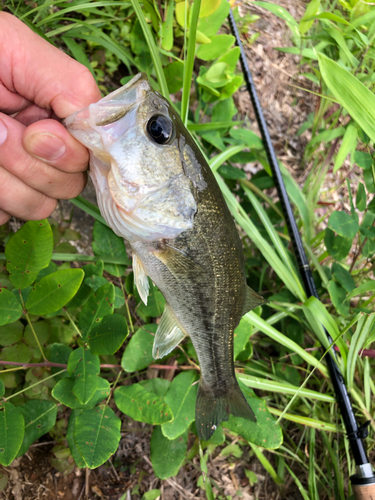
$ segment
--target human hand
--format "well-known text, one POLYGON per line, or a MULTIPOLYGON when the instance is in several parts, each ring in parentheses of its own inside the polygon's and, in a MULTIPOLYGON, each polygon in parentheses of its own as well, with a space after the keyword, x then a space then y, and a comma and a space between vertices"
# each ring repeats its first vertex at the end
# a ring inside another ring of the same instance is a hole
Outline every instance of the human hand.
POLYGON ((83 189, 86 183, 86 170, 88 162, 88 151, 70 135, 64 127, 56 118, 61 119, 101 98, 100 92, 89 70, 37 35, 15 17, 6 13, 0 12, 0 225, 4 224, 12 215, 25 220, 38 220, 49 216, 56 207, 57 199, 68 199, 77 196, 83 189))

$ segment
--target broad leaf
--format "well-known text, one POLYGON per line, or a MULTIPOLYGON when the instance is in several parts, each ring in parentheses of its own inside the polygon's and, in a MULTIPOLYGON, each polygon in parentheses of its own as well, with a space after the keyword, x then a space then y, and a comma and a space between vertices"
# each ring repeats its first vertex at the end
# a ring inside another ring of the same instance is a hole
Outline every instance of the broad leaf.
POLYGON ((199 378, 198 374, 193 371, 187 371, 181 373, 174 378, 165 397, 165 401, 170 407, 175 418, 171 421, 162 425, 162 433, 169 439, 174 439, 184 433, 195 419, 195 406, 198 388, 198 384, 194 384, 199 378))
POLYGON ((116 452, 121 436, 120 432, 121 426, 121 421, 109 407, 103 405, 90 410, 82 410, 76 419, 73 432, 74 440, 81 455, 87 466, 91 469, 97 468, 109 459, 112 454, 116 452))
POLYGON ((165 395, 170 385, 170 381, 162 378, 154 378, 152 379, 148 379, 140 381, 139 384, 146 389, 146 390, 155 394, 160 398, 164 398, 165 395))
POLYGON ((349 271, 348 271, 338 263, 333 263, 332 266, 332 272, 335 278, 346 291, 346 292, 350 293, 355 287, 355 282, 349 271))
POLYGON ((129 386, 123 386, 117 389, 114 394, 116 404, 121 411, 135 420, 155 425, 171 421, 174 418, 172 412, 169 406, 165 403, 163 399, 148 391, 139 384, 133 384, 129 386))
POLYGON ((100 355, 112 355, 119 349, 125 340, 128 334, 128 327, 125 319, 121 314, 106 315, 99 324, 90 331, 87 337, 92 353, 100 355))
POLYGON ((145 317, 156 317, 160 316, 163 312, 165 305, 165 298, 155 285, 151 281, 150 285, 150 289, 146 306, 142 301, 139 305, 137 309, 137 313, 145 317))
POLYGON ((70 415, 66 436, 67 441, 73 458, 78 468, 85 468, 86 464, 80 453, 74 440, 74 429, 77 417, 83 410, 75 410, 73 409, 70 415))
POLYGON ((178 472, 184 461, 187 450, 187 445, 188 431, 174 440, 170 440, 163 435, 160 426, 155 426, 151 438, 151 461, 156 476, 160 479, 165 479, 177 475, 178 472))
POLYGON ((358 220, 350 214, 342 211, 335 211, 331 213, 328 222, 328 227, 342 237, 350 239, 354 238, 358 231, 359 227, 358 220))
POLYGON ((6 346, 11 345, 19 341, 23 334, 24 326, 21 322, 22 321, 18 321, 6 326, 0 327, 0 346, 6 346))
POLYGON ((53 247, 53 237, 50 225, 46 219, 39 221, 30 221, 24 224, 10 239, 6 246, 5 251, 7 262, 7 268, 10 274, 10 279, 14 286, 19 289, 25 288, 33 283, 41 269, 46 268, 51 260, 53 247))
POLYGON ((245 439, 250 442, 267 449, 276 449, 282 444, 283 438, 280 425, 276 425, 276 421, 269 411, 267 410, 265 401, 254 396, 252 391, 247 388, 243 383, 239 382, 242 390, 257 419, 256 423, 250 421, 239 417, 230 416, 228 422, 223 422, 222 426, 239 434, 245 439))
POLYGON ((212 60, 216 59, 222 55, 234 44, 235 38, 231 35, 226 35, 223 34, 219 35, 214 35, 211 39, 211 43, 201 45, 198 50, 196 56, 200 59, 206 61, 212 60))
POLYGON ((86 404, 94 395, 99 385, 99 379, 98 375, 100 371, 100 361, 98 356, 92 354, 90 350, 85 348, 80 347, 72 352, 69 358, 67 369, 72 378, 75 380, 73 388, 73 393, 81 404, 86 404))
POLYGON ((103 318, 105 316, 113 313, 114 307, 114 299, 115 293, 113 284, 108 282, 108 283, 99 288, 93 295, 91 295, 88 301, 83 308, 79 317, 78 326, 81 332, 83 340, 86 340, 87 336, 93 327, 97 325, 103 318))
POLYGON ((24 417, 19 407, 15 407, 12 403, 9 402, 4 404, 0 403, 0 463, 4 466, 9 466, 16 457, 23 441, 25 429, 24 417))
MULTIPOLYGON (((127 257, 124 240, 118 236, 108 227, 102 224, 98 221, 95 221, 93 232, 93 242, 92 247, 95 255, 99 256, 104 256, 126 260, 131 264, 127 257)), ((111 274, 118 277, 121 277, 127 267, 115 264, 105 264, 104 269, 111 274)))
POLYGON ((356 200, 356 208, 360 211, 364 211, 366 207, 366 192, 363 183, 359 182, 357 191, 356 200))
POLYGON ((73 297, 77 291, 83 279, 84 274, 81 269, 63 269, 44 277, 41 281, 35 284, 27 299, 26 306, 29 313, 37 315, 46 315, 57 311, 69 302, 73 297))
POLYGON ((103 273, 104 267, 104 263, 100 260, 95 264, 89 264, 82 267, 82 269, 84 272, 84 280, 76 294, 73 298, 67 305, 68 308, 76 309, 83 306, 85 304, 92 293, 92 289, 85 283, 86 279, 95 276, 101 277, 103 273))
POLYGON ((328 253, 335 259, 339 261, 345 258, 348 254, 351 248, 352 244, 352 239, 345 238, 335 234, 331 229, 327 228, 325 232, 324 242, 326 246, 328 253))
POLYGON ((66 406, 73 409, 91 409, 110 395, 110 385, 108 381, 102 378, 98 377, 98 384, 94 394, 86 404, 81 404, 73 392, 74 380, 70 378, 64 378, 56 384, 52 392, 53 397, 66 406))
POLYGON ((145 368, 155 361, 152 355, 153 344, 157 328, 157 324, 148 324, 137 330, 130 340, 123 354, 121 365, 126 372, 133 372, 141 370, 145 368))
POLYGON ((327 288, 331 299, 334 306, 339 313, 339 314, 346 315, 349 313, 349 302, 345 302, 346 297, 347 293, 341 285, 332 280, 328 282, 327 288))
POLYGON ((25 432, 23 442, 17 456, 20 456, 26 452, 32 443, 48 432, 55 424, 57 413, 57 405, 51 401, 39 400, 34 400, 27 401, 24 405, 18 406, 23 415, 25 422, 25 432))
POLYGON ((15 322, 22 314, 22 306, 16 298, 13 293, 4 288, 0 288, 0 325, 4 325, 15 322))
POLYGON ((234 359, 236 359, 240 352, 242 352, 245 348, 250 336, 252 332, 252 325, 246 317, 243 317, 240 322, 238 326, 234 331, 234 359))

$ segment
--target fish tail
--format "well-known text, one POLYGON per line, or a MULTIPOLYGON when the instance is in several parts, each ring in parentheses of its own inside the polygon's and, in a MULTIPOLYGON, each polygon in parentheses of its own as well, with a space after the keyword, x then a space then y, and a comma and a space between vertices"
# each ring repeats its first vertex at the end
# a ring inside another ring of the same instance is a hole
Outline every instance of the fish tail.
POLYGON ((212 435, 221 422, 229 420, 229 414, 247 419, 256 423, 256 417, 245 398, 238 384, 231 387, 226 394, 216 395, 204 387, 200 381, 197 398, 196 407, 196 426, 199 439, 207 441, 212 435))

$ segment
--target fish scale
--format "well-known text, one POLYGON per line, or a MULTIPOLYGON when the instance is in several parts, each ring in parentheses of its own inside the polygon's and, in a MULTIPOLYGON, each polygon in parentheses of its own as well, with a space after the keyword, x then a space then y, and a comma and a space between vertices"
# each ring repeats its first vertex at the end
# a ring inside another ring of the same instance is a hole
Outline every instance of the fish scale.
POLYGON ((170 352, 187 336, 191 338, 199 360, 201 374, 196 406, 196 425, 199 438, 207 441, 220 423, 228 419, 230 413, 256 422, 255 416, 241 391, 235 376, 233 353, 234 331, 244 313, 263 303, 263 299, 247 286, 241 241, 233 220, 214 176, 199 149, 169 103, 157 93, 152 91, 144 75, 137 75, 127 85, 87 108, 66 119, 65 123, 69 131, 91 151, 90 169, 104 218, 117 234, 129 240, 133 251, 133 266, 135 278, 142 300, 147 301, 148 287, 147 275, 156 284, 166 299, 166 307, 156 333, 153 352, 156 357, 162 357, 170 352), (148 128, 149 123, 153 123, 152 134, 148 128))

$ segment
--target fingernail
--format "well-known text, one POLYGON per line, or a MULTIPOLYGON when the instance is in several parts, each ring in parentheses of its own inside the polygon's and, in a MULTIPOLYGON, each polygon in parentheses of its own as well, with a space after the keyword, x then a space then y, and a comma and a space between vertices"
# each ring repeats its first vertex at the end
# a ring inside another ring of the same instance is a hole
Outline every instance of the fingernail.
POLYGON ((6 140, 8 131, 6 126, 5 124, 1 119, 0 122, 0 145, 2 145, 5 141, 6 140))
POLYGON ((65 143, 58 137, 54 135, 50 134, 42 133, 38 133, 40 134, 35 134, 30 137, 26 145, 28 150, 32 155, 47 161, 56 160, 63 156, 66 150, 65 143))

